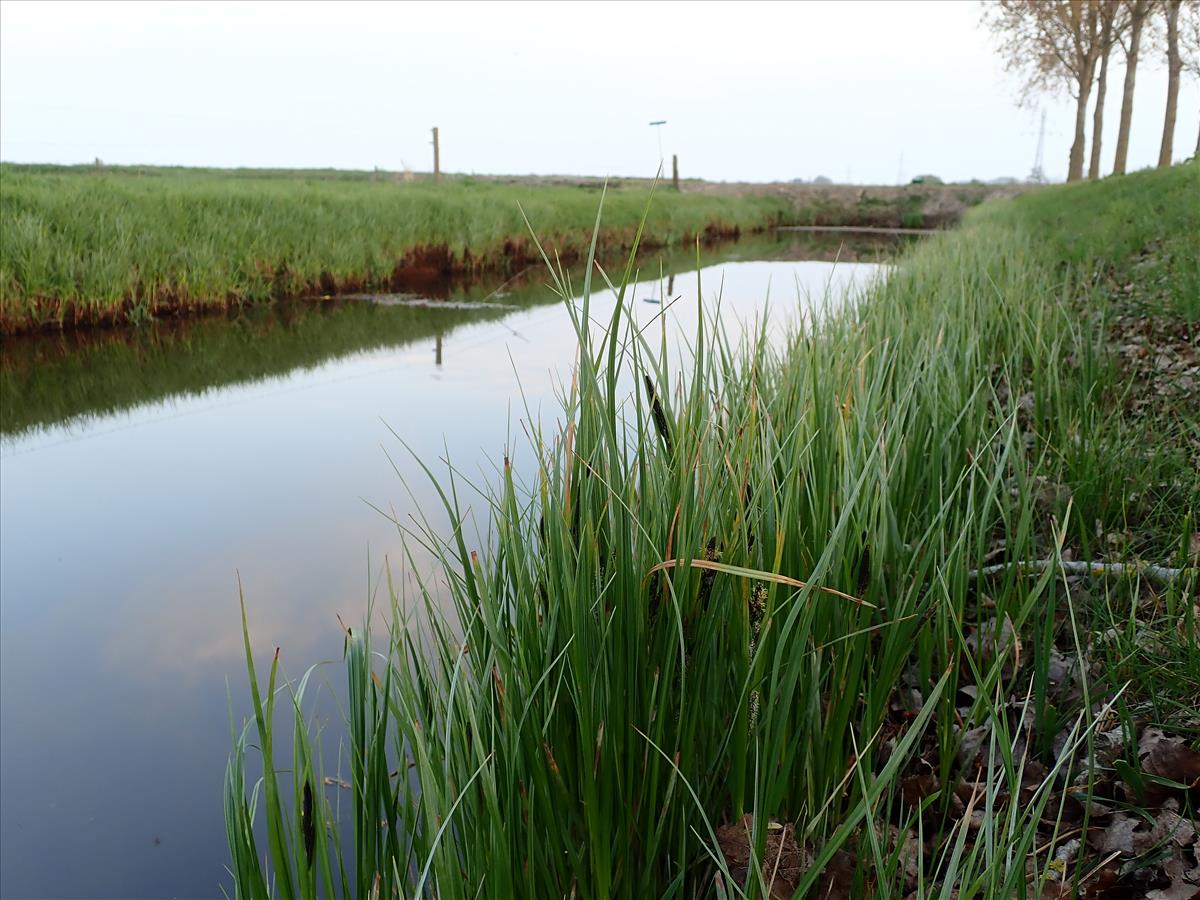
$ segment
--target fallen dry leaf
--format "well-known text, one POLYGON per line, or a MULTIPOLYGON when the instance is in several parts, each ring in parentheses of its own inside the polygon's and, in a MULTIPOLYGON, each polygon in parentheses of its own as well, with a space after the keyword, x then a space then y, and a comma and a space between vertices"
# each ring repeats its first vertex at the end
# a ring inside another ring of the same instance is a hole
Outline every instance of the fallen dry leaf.
POLYGON ((1113 821, 1103 832, 1098 849, 1103 853, 1119 852, 1125 855, 1131 856, 1135 853, 1134 844, 1134 832, 1142 822, 1124 814, 1118 814, 1113 821))
MULTIPOLYGON (((799 880, 815 860, 815 852, 796 843, 794 825, 769 821, 761 869, 769 885, 769 900, 791 900, 799 880)), ((752 814, 746 814, 738 822, 723 826, 716 831, 717 842, 732 875, 737 881, 744 883, 749 872, 753 845, 752 839, 754 822, 752 814)), ((814 895, 829 900, 851 900, 853 894, 855 862, 849 853, 839 850, 832 857, 818 880, 814 895)))
MULTIPOLYGON (((766 878, 770 880, 770 900, 788 900, 795 892, 797 882, 814 860, 796 843, 793 826, 772 821, 767 824, 767 833, 761 867, 766 878)), ((753 837, 754 819, 751 814, 745 814, 740 821, 719 828, 716 833, 717 842, 725 858, 731 874, 738 882, 744 883, 750 869, 750 861, 753 854, 753 837)))
MULTIPOLYGON (((1190 748, 1181 737, 1165 735, 1160 729, 1150 728, 1145 731, 1139 741, 1139 754, 1142 758, 1142 768, 1145 773, 1184 785, 1193 802, 1200 802, 1200 753, 1190 748)), ((1178 794, 1177 790, 1164 785, 1149 783, 1147 787, 1147 799, 1153 806, 1160 806, 1169 798, 1178 794)))
POLYGON ((1156 888, 1146 893, 1146 900, 1195 900, 1200 897, 1200 886, 1190 882, 1185 878, 1182 861, 1176 858, 1172 858, 1162 865, 1163 874, 1170 879, 1170 886, 1166 888, 1156 888))

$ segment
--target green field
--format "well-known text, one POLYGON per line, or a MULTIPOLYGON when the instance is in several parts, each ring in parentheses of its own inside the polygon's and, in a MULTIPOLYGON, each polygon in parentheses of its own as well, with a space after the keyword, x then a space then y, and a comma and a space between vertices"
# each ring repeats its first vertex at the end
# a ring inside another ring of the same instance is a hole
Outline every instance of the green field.
MULTIPOLYGON (((362 173, 25 166, 3 163, 0 174, 0 328, 8 332, 66 324, 145 320, 157 314, 258 303, 273 299, 391 286, 398 267, 426 268, 432 275, 483 269, 505 271, 527 264, 532 251, 521 209, 545 242, 566 259, 578 258, 588 249, 601 182, 574 187, 533 185, 458 178, 436 185, 362 173)), ((791 204, 784 196, 696 194, 659 189, 645 228, 647 243, 662 246, 680 245, 695 237, 765 228, 786 218, 791 204)), ((607 254, 630 246, 651 192, 648 187, 638 186, 610 190, 600 247, 607 254)))
POLYGON ((580 363, 554 432, 531 436, 537 477, 523 485, 506 466, 480 500, 469 476, 436 470, 447 507, 463 527, 446 536, 402 524, 405 539, 438 549, 446 564, 425 593, 379 601, 371 630, 346 633, 345 791, 322 780, 336 765, 318 754, 307 675, 274 662, 260 685, 254 666, 274 636, 246 635, 255 718, 235 734, 224 802, 236 895, 504 897, 1072 897, 1086 884, 1144 897, 1198 862, 1175 836, 1195 811, 1200 663, 1196 518, 1200 508, 1200 386, 1184 383, 1200 321, 1200 168, 1195 164, 1044 191, 976 210, 961 229, 917 246, 881 287, 780 349, 761 340, 736 347, 711 330, 695 336, 693 357, 666 359, 636 336, 619 310, 605 336, 579 325, 580 363), (1079 561, 1127 564, 1135 574, 1072 575, 1079 561), (353 821, 352 844, 327 825, 337 813, 353 821))

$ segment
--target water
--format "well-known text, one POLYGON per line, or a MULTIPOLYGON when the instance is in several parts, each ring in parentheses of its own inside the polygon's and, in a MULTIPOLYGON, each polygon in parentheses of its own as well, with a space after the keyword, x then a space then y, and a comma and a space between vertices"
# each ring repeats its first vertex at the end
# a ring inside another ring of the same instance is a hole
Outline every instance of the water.
MULTIPOLYGON (((232 321, 212 320, 137 334, 7 342, 0 382, 0 893, 6 897, 212 897, 226 883, 221 781, 229 747, 227 684, 236 718, 246 715, 246 679, 238 612, 238 573, 247 598, 251 631, 265 659, 277 644, 289 675, 341 653, 341 620, 360 621, 385 554, 402 576, 396 526, 372 506, 406 520, 418 507, 435 512, 436 496, 388 426, 427 461, 450 455, 465 473, 488 477, 507 448, 520 455, 525 404, 552 419, 557 385, 568 376, 575 342, 566 312, 537 278, 507 285, 478 309, 372 305, 367 303, 301 304, 232 321)), ((771 260, 718 262, 699 273, 706 305, 722 287, 722 325, 731 330, 761 314, 769 286, 774 324, 801 314, 798 289, 840 297, 848 283, 867 281, 878 266, 786 259, 813 254, 812 244, 793 241, 727 249, 723 257, 772 256, 771 260)), ((663 309, 645 299, 682 296, 666 313, 673 333, 691 334, 697 318, 697 275, 685 272, 636 286, 631 311, 647 324, 663 309)), ((614 300, 605 294, 592 299, 594 316, 605 317, 614 300)))

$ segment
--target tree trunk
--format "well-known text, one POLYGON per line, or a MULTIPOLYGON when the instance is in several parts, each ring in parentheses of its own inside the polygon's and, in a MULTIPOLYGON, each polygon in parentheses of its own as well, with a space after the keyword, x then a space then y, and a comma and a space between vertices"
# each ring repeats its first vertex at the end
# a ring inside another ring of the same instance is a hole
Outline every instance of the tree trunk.
POLYGON ((1123 93, 1115 158, 1113 170, 1113 174, 1124 174, 1126 170, 1136 74, 1144 16, 1134 16, 1130 23, 1130 41, 1127 51, 1123 93))
POLYGON ((1182 64, 1179 48, 1178 21, 1181 0, 1168 0, 1165 9, 1167 25, 1168 89, 1163 132, 1158 163, 1159 168, 1171 166, 1173 150, 1173 136, 1176 122, 1180 76, 1182 64))
POLYGON ((1071 182, 1081 180, 1083 176, 1083 170, 1086 140, 1086 115, 1093 77, 1094 65, 1094 60, 1078 83, 1079 92, 1077 100, 1074 141, 1071 145, 1067 181, 1071 182))
POLYGON ((1096 180, 1100 177, 1102 136, 1108 62, 1111 46, 1111 26, 1106 23, 1102 40, 1102 51, 1097 88, 1096 103, 1093 119, 1093 131, 1091 152, 1088 176, 1089 180, 1096 180))

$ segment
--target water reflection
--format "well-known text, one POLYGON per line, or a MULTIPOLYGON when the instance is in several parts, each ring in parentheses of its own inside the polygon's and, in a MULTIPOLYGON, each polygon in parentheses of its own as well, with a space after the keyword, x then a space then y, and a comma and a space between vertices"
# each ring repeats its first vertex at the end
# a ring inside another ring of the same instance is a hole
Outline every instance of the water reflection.
MULTIPOLYGON (((169 397, 203 394, 213 388, 261 380, 365 351, 433 338, 435 362, 440 356, 445 334, 471 322, 493 321, 509 313, 513 307, 525 308, 554 302, 544 271, 535 268, 506 281, 446 284, 438 291, 439 301, 424 305, 348 301, 297 303, 247 311, 237 316, 161 321, 141 330, 108 329, 5 339, 0 357, 0 442, 11 444, 13 438, 35 430, 65 424, 86 426, 87 421, 169 397)), ((748 238, 703 252, 700 264, 707 266, 746 260, 874 262, 896 251, 902 238, 823 237, 811 233, 748 238)), ((696 269, 695 255, 677 251, 644 257, 641 271, 670 277, 696 269)))
MULTIPOLYGON (((574 341, 566 311, 537 283, 501 301, 518 309, 437 310, 357 305, 297 307, 230 322, 208 320, 133 338, 61 339, 71 351, 30 349, 35 367, 26 371, 5 352, 3 464, 0 468, 0 665, 1 893, 5 896, 213 896, 223 881, 222 775, 229 744, 226 679, 237 717, 245 715, 245 675, 238 621, 237 572, 244 584, 257 651, 267 657, 278 644, 290 675, 341 650, 337 620, 359 621, 386 552, 401 580, 396 527, 367 504, 387 510, 402 522, 423 508, 435 530, 446 526, 432 491, 388 427, 425 460, 450 456, 465 473, 487 480, 506 450, 526 464, 520 420, 555 410, 555 390, 568 375, 574 341), (397 462, 407 491, 381 447, 397 462)), ((730 261, 697 274, 678 267, 665 280, 665 298, 683 296, 663 316, 672 334, 690 334, 698 316, 698 293, 711 308, 720 289, 723 327, 735 330, 761 313, 767 293, 779 319, 800 314, 796 286, 840 296, 847 281, 874 273, 874 266, 730 261)), ((630 311, 646 326, 662 313, 663 284, 656 279, 637 285, 630 311)), ((598 294, 592 312, 603 319, 614 300, 598 294)), ((417 553, 416 568, 430 570, 434 561, 417 553)))

